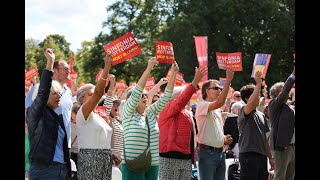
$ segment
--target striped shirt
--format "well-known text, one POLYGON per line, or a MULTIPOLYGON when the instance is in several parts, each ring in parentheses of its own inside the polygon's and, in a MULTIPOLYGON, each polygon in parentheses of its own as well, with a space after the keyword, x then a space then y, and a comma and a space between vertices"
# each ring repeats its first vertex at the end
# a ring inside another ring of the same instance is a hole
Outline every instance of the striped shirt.
MULTIPOLYGON (((123 119, 122 123, 124 132, 125 151, 127 159, 131 160, 135 158, 141 154, 146 148, 148 144, 148 128, 146 124, 145 117, 141 115, 135 110, 141 98, 143 89, 137 85, 133 89, 131 95, 127 100, 124 105, 123 112, 123 119)), ((172 90, 165 89, 164 94, 154 103, 145 109, 145 114, 148 118, 149 125, 150 129, 150 146, 152 158, 152 162, 151 165, 159 165, 159 148, 158 144, 159 140, 159 130, 158 125, 156 119, 158 114, 164 109, 166 105, 172 97, 172 90)), ((125 162, 124 157, 124 151, 121 156, 123 165, 125 162)))

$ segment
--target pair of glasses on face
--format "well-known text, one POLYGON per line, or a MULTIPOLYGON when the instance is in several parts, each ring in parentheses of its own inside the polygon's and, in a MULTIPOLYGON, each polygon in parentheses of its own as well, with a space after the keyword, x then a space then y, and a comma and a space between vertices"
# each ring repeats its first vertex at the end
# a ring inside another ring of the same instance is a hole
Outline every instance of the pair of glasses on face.
POLYGON ((145 97, 148 98, 148 95, 146 94, 142 94, 142 95, 141 99, 145 97))
POLYGON ((239 95, 237 95, 234 97, 241 98, 241 96, 239 95))
POLYGON ((57 95, 62 96, 62 93, 61 92, 57 92, 51 91, 52 95, 57 95))
POLYGON ((57 69, 61 69, 65 71, 71 71, 70 68, 59 68, 57 69))
POLYGON ((209 88, 208 89, 208 90, 213 89, 214 90, 218 90, 222 91, 222 88, 220 87, 211 87, 209 88))

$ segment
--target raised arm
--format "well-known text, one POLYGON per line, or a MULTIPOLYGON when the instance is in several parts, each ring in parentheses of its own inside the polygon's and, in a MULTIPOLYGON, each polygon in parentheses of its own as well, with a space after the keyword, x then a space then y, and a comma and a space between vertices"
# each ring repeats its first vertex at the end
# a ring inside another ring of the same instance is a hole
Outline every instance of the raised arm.
POLYGON ((262 81, 261 76, 262 75, 260 71, 257 71, 255 74, 254 78, 256 82, 256 84, 253 92, 249 98, 246 105, 245 104, 244 110, 244 114, 247 115, 251 113, 257 106, 259 103, 260 93, 261 85, 262 81))
POLYGON ((27 118, 26 117, 28 124, 29 128, 36 128, 37 123, 40 119, 40 116, 42 116, 43 110, 45 108, 49 98, 52 79, 53 73, 53 66, 55 59, 55 55, 52 49, 48 48, 47 48, 44 54, 47 60, 46 68, 45 69, 42 73, 40 80, 40 82, 38 92, 36 97, 34 101, 31 105, 27 110, 26 114, 27 118), (32 121, 31 124, 30 123, 29 125, 30 121, 32 121))
POLYGON ((106 111, 107 117, 108 117, 110 113, 113 106, 113 98, 115 91, 114 93, 115 85, 115 75, 111 74, 109 74, 109 81, 110 83, 109 88, 107 92, 107 95, 104 101, 104 106, 106 106, 106 111))
POLYGON ((179 67, 176 61, 175 61, 172 63, 171 70, 170 78, 167 84, 166 89, 171 90, 173 90, 176 78, 176 74, 178 73, 179 69, 179 67))
POLYGON ((211 103, 210 104, 208 108, 208 111, 211 111, 219 108, 223 106, 226 100, 231 82, 234 76, 234 73, 231 68, 228 68, 226 71, 226 81, 221 93, 217 99, 217 100, 211 103))
POLYGON ((103 95, 104 93, 104 91, 110 68, 111 68, 112 56, 107 54, 105 58, 104 59, 105 66, 103 71, 98 79, 98 81, 94 90, 94 92, 92 96, 82 105, 82 110, 84 118, 87 119, 90 114, 96 107, 99 101, 103 95))
POLYGON ((146 69, 143 73, 138 82, 137 85, 143 89, 144 89, 144 88, 146 84, 146 82, 150 73, 154 66, 157 66, 159 63, 155 57, 152 57, 152 58, 148 60, 148 64, 146 69))
POLYGON ((162 85, 167 83, 168 81, 168 79, 166 78, 161 78, 160 82, 159 80, 158 82, 148 93, 148 98, 146 103, 148 107, 149 106, 152 104, 153 96, 157 93, 161 86, 162 85))

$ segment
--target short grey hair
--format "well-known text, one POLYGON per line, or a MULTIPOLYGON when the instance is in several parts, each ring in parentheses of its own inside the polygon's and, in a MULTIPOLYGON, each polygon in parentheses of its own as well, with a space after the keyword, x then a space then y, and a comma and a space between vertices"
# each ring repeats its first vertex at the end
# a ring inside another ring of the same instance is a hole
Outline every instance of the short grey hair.
POLYGON ((279 88, 283 88, 284 84, 284 82, 278 82, 273 85, 272 86, 270 89, 270 90, 269 94, 272 99, 277 97, 276 92, 277 92, 279 88))
POLYGON ((171 101, 175 99, 184 91, 186 87, 184 86, 175 86, 173 90, 172 98, 169 100, 171 101))
POLYGON ((76 96, 78 105, 80 105, 81 107, 82 103, 80 102, 80 98, 84 97, 86 93, 87 90, 90 89, 94 88, 95 86, 93 84, 89 83, 87 84, 86 84, 80 87, 77 91, 76 96))
POLYGON ((241 102, 234 102, 231 106, 230 111, 231 109, 231 113, 235 114, 234 111, 236 108, 240 108, 238 109, 243 108, 241 107, 245 105, 241 102))

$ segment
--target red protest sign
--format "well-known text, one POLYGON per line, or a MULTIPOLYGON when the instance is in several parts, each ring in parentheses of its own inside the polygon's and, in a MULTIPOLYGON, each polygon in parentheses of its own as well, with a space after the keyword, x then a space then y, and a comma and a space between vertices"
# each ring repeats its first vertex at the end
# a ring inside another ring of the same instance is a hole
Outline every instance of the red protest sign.
POLYGON ((96 106, 96 111, 98 115, 104 119, 108 118, 107 117, 106 110, 106 106, 96 106))
POLYGON ((233 71, 242 71, 242 56, 241 52, 229 53, 224 53, 216 52, 216 58, 219 69, 221 69, 225 70, 229 67, 231 67, 233 71))
POLYGON ((108 44, 103 47, 105 51, 107 54, 111 54, 112 56, 113 62, 112 60, 112 65, 115 65, 125 61, 141 53, 142 51, 139 46, 131 32, 130 32, 126 34, 112 42, 108 44))
POLYGON ((156 42, 156 57, 160 64, 161 63, 166 63, 171 64, 175 61, 174 56, 173 46, 171 42, 157 41, 156 42))
MULTIPOLYGON (((181 86, 183 82, 185 82, 183 78, 184 76, 184 74, 183 74, 179 72, 178 72, 176 76, 175 86, 181 86)), ((171 73, 171 69, 169 69, 168 73, 167 73, 166 77, 169 81, 171 73)))
POLYGON ((146 82, 145 89, 149 91, 155 86, 154 78, 153 77, 149 77, 151 78, 148 78, 146 82))
POLYGON ((27 71, 25 73, 25 80, 30 80, 33 76, 37 76, 39 74, 37 70, 33 67, 32 67, 27 71))
POLYGON ((78 75, 78 72, 70 72, 70 78, 73 79, 77 79, 78 75))
POLYGON ((127 88, 127 85, 123 82, 116 82, 116 89, 122 89, 123 90, 127 88))

